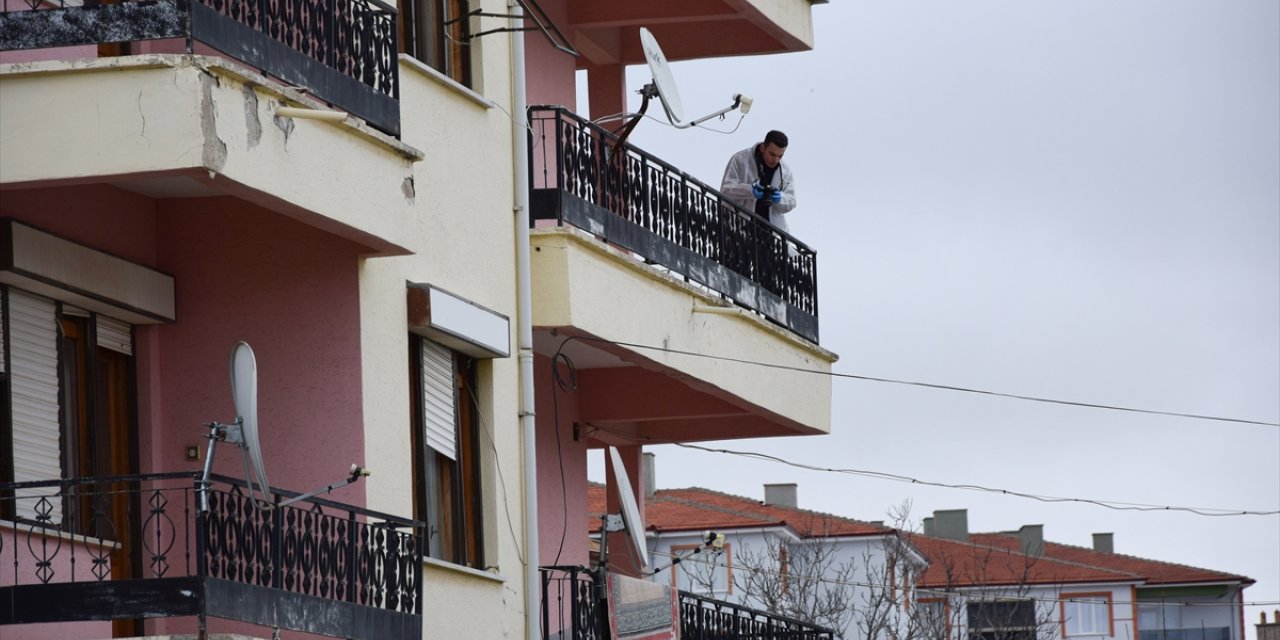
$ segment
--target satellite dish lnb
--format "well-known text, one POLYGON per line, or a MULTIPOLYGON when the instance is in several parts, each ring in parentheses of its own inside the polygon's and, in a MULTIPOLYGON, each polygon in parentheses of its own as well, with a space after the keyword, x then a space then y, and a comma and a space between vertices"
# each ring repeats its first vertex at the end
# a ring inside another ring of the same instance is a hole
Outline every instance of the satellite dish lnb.
POLYGON ((626 535, 632 544, 632 548, 642 570, 648 567, 647 556, 647 549, 644 539, 644 525, 630 482, 629 477, 624 466, 619 452, 616 447, 610 446, 609 451, 614 477, 620 499, 621 515, 626 535))
POLYGON ((646 86, 642 93, 647 99, 655 93, 662 103, 669 122, 676 128, 690 128, 708 120, 722 116, 736 109, 740 110, 744 115, 749 111, 752 102, 750 98, 739 94, 733 95, 733 102, 730 106, 703 117, 688 122, 684 120, 683 107, 675 80, 672 74, 666 58, 653 34, 647 28, 641 27, 639 33, 642 49, 653 78, 652 84, 646 86))

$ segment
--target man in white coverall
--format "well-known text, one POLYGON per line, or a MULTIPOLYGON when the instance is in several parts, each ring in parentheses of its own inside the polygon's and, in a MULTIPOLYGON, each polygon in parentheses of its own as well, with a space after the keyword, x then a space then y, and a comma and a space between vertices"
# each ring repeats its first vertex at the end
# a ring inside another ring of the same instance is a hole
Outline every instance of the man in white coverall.
POLYGON ((726 167, 720 191, 736 204, 763 217, 784 231, 788 230, 785 215, 796 206, 795 181, 792 172, 782 160, 788 144, 787 135, 775 130, 768 132, 763 142, 738 152, 731 157, 726 167))
MULTIPOLYGON (((727 163, 720 190, 729 200, 747 210, 752 211, 785 232, 789 232, 785 215, 796 206, 795 179, 788 166, 781 161, 788 144, 787 136, 780 131, 772 130, 766 134, 764 141, 734 154, 727 163)), ((747 243, 753 244, 755 257, 750 267, 743 265, 757 281, 776 293, 782 293, 788 284, 791 263, 797 255, 794 248, 780 236, 751 224, 755 229, 747 243)))

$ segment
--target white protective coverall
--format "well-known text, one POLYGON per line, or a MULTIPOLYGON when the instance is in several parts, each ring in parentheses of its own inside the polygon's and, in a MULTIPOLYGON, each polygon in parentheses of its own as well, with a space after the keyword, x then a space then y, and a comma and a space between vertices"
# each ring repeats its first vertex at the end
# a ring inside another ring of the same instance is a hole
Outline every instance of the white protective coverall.
MULTIPOLYGON (((755 211, 756 199, 753 194, 752 185, 759 177, 759 171, 754 152, 758 145, 754 145, 734 154, 727 163, 720 190, 730 200, 748 211, 755 211)), ((795 208, 796 204, 794 176, 785 162, 780 161, 778 167, 773 176, 772 186, 782 194, 780 201, 771 205, 769 218, 771 223, 780 229, 789 233, 785 214, 795 208)))

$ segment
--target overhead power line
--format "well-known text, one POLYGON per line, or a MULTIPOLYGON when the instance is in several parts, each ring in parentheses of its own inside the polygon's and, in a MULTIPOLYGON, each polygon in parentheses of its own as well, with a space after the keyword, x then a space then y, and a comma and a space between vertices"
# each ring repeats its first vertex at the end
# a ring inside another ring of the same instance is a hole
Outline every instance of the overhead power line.
POLYGON ((755 452, 706 447, 687 443, 668 442, 683 448, 769 461, 807 470, 862 476, 926 486, 987 492, 1030 499, 1048 503, 1077 503, 1094 505, 1121 511, 1152 511, 1185 512, 1203 516, 1271 516, 1280 515, 1280 510, 1269 510, 1265 511, 1199 507, 1173 506, 1103 500, 1084 498, 1041 495, 1012 490, 986 487, 972 484, 954 484, 923 480, 907 476, 883 472, 846 468, 834 468, 791 461, 777 456, 755 452))
POLYGON ((969 393, 1044 403, 1145 414, 1273 427, 1280 427, 1280 423, 1229 417, 1158 410, 1066 400, 1001 392, 942 384, 903 380, 818 370, 800 367, 762 362, 726 356, 714 355, 664 347, 581 336, 570 336, 565 342, 576 340, 603 343, 675 354, 759 366, 768 368, 841 378, 969 393))

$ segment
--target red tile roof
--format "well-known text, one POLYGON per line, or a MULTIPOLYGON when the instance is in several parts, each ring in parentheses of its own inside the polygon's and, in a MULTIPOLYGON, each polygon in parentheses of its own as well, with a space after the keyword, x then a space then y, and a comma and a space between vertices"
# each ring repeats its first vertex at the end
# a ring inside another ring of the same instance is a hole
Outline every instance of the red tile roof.
MULTIPOLYGON (((1255 581, 1244 576, 1122 554, 1102 552, 1089 548, 1046 542, 1044 552, 1045 557, 1063 561, 1093 566, 1140 576, 1145 585, 1160 585, 1223 582, 1241 582, 1251 585, 1255 581)), ((970 538, 974 543, 1016 550, 1020 546, 1016 533, 1001 532, 972 534, 970 538)))
POLYGON ((1031 557, 1019 553, 1016 536, 1013 546, 982 544, 974 540, 966 542, 915 534, 906 537, 928 560, 929 564, 917 583, 920 587, 930 588, 1116 582, 1142 582, 1140 575, 1046 557, 1031 557))
MULTIPOLYGON (((971 533, 967 542, 916 534, 905 534, 906 539, 930 561, 918 584, 924 588, 1095 583, 1136 583, 1144 586, 1219 582, 1253 584, 1253 580, 1244 576, 1050 542, 1045 543, 1043 556, 1033 557, 1022 554, 1017 533, 971 533)), ((725 531, 736 529, 786 526, 802 537, 849 536, 879 536, 895 532, 890 527, 807 510, 765 504, 757 500, 696 487, 692 488, 660 490, 646 501, 646 530, 661 532, 712 530, 725 531)), ((592 533, 599 531, 599 517, 606 509, 606 486, 589 482, 588 505, 592 533)))
MULTIPOLYGON (((722 530, 776 526, 788 526, 801 537, 824 536, 864 536, 889 534, 893 530, 877 523, 864 522, 813 511, 767 504, 748 498, 695 487, 683 489, 658 490, 645 504, 646 529, 659 532, 693 531, 709 529, 722 530)), ((592 533, 599 530, 599 515, 605 511, 605 486, 595 483, 588 483, 588 507, 592 533)))

